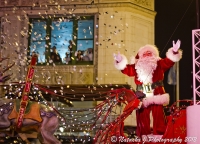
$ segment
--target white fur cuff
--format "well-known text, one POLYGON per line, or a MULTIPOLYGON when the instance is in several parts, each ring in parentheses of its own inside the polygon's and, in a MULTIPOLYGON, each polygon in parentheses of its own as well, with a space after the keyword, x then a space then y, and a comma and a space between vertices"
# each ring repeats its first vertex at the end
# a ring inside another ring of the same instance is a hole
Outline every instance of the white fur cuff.
POLYGON ((135 56, 131 56, 130 60, 130 64, 135 64, 136 60, 135 56))
POLYGON ((148 97, 144 98, 142 102, 144 107, 147 107, 152 104, 164 105, 168 105, 169 103, 169 94, 168 93, 164 93, 166 94, 151 96, 153 97, 148 97))
POLYGON ((123 70, 126 66, 128 63, 128 62, 127 58, 123 55, 121 53, 122 59, 122 61, 118 63, 115 61, 115 67, 119 70, 123 70))
POLYGON ((177 54, 175 54, 173 53, 173 49, 171 48, 169 49, 168 50, 166 54, 166 57, 170 59, 170 60, 174 62, 178 62, 182 57, 182 52, 180 49, 177 54))

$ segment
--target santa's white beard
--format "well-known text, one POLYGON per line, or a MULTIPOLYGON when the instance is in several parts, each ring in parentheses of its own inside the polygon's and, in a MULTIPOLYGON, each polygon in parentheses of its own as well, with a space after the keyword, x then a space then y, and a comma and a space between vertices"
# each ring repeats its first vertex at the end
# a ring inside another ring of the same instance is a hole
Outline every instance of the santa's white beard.
POLYGON ((153 73, 157 66, 157 60, 159 60, 154 57, 142 57, 144 58, 140 58, 137 62, 135 66, 137 74, 138 74, 138 80, 143 83, 145 84, 150 83, 152 83, 153 73))

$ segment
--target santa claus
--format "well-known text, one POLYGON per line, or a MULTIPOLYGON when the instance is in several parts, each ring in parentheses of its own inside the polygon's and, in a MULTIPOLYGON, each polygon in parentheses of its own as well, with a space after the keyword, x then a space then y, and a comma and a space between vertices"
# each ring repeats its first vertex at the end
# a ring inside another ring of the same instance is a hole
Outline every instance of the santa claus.
POLYGON ((173 40, 173 47, 169 49, 166 54, 166 58, 160 58, 158 49, 153 45, 146 45, 140 48, 136 57, 132 58, 132 64, 128 64, 127 58, 123 55, 119 53, 114 55, 115 63, 115 67, 123 73, 131 77, 135 77, 134 81, 137 87, 135 88, 139 91, 141 91, 147 95, 142 101, 143 105, 136 113, 137 121, 137 136, 148 135, 163 135, 165 131, 166 127, 166 122, 165 115, 163 110, 163 106, 169 104, 169 94, 165 92, 163 85, 164 72, 173 66, 175 62, 178 62, 182 57, 182 52, 179 48, 181 43, 179 39, 176 43, 173 40), (151 131, 150 124, 150 112, 152 112, 153 122, 153 131, 151 131))

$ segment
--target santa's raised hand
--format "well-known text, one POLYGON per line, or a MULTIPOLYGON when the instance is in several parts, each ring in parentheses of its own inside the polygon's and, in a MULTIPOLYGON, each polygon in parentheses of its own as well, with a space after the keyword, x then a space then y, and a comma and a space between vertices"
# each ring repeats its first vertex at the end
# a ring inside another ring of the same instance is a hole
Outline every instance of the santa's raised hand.
POLYGON ((174 53, 178 52, 179 48, 180 48, 181 42, 180 40, 177 40, 176 44, 173 40, 173 52, 176 52, 174 53))
POLYGON ((119 51, 118 54, 113 53, 114 60, 118 62, 121 62, 122 61, 122 57, 119 51))

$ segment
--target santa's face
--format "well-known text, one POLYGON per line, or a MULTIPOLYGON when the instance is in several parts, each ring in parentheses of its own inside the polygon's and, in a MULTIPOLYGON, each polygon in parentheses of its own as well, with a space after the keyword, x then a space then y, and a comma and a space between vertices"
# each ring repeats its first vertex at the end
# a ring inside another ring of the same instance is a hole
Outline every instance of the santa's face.
POLYGON ((152 83, 153 73, 157 66, 157 61, 158 59, 152 55, 152 53, 148 51, 147 51, 143 53, 141 57, 140 57, 136 63, 135 67, 136 69, 136 71, 138 75, 138 80, 145 84, 152 83))
POLYGON ((142 56, 143 58, 148 57, 152 57, 152 52, 148 51, 144 52, 142 56))

